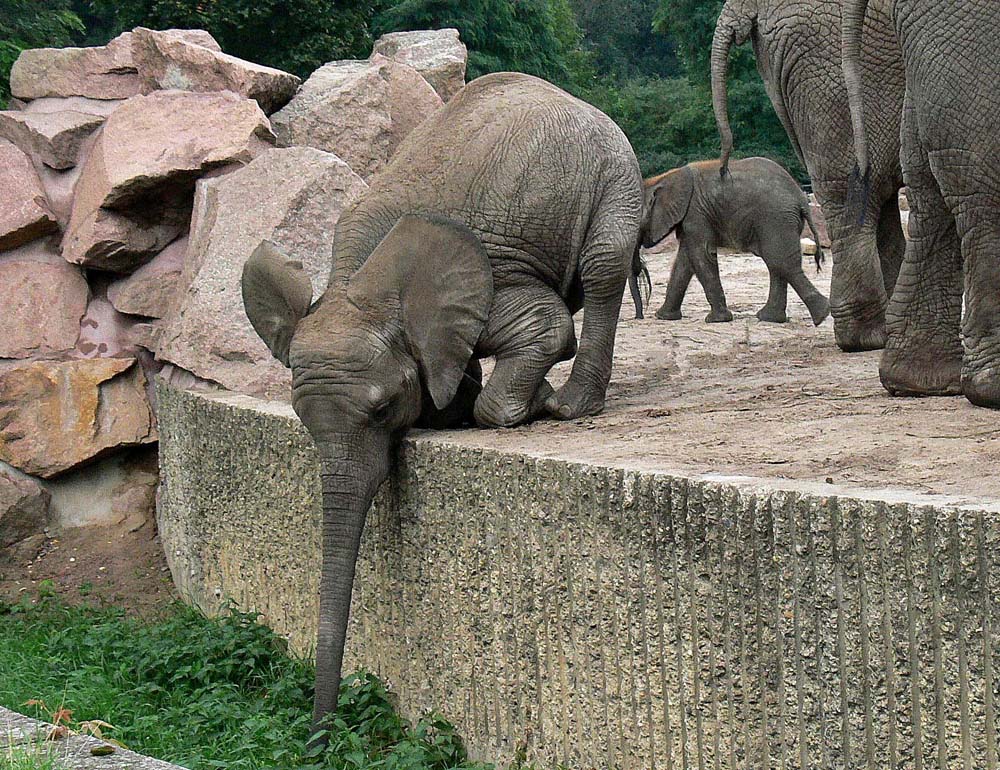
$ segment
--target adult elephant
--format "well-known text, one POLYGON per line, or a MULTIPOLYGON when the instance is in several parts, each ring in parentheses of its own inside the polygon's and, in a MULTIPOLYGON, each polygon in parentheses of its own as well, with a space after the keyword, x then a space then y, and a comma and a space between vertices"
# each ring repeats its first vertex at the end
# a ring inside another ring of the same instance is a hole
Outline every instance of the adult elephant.
POLYGON ((849 210, 847 178, 854 164, 852 130, 847 91, 841 68, 841 40, 842 0, 727 0, 718 19, 712 49, 712 84, 715 115, 722 140, 723 170, 734 147, 727 106, 727 67, 731 47, 751 39, 758 69, 771 101, 799 157, 807 169, 829 228, 833 260, 830 301, 837 344, 845 351, 875 350, 885 345, 885 308, 892 293, 905 247, 897 200, 902 178, 899 162, 899 124, 904 87, 903 73, 887 8, 888 0, 873 0, 864 24, 868 43, 861 58, 861 88, 871 108, 866 117, 871 153, 871 193, 861 228, 849 210))
MULTIPOLYGON (((889 335, 879 372, 884 386, 894 394, 965 394, 974 404, 1000 408, 1000 138, 995 121, 1000 102, 1000 64, 996 52, 1000 21, 996 0, 966 0, 956 4, 937 0, 893 0, 891 12, 901 64, 905 67, 906 85, 902 125, 902 167, 910 198, 910 241, 887 315, 889 335), (962 319, 963 292, 966 312, 962 319)), ((863 23, 868 1, 850 0, 844 19, 845 67, 854 121, 859 170, 872 164, 868 117, 878 108, 859 83, 859 61, 873 44, 863 23)), ((895 61, 885 63, 895 71, 895 61)))
POLYGON ((511 426, 546 413, 565 420, 593 414, 603 408, 622 296, 637 246, 643 201, 640 169, 625 135, 607 116, 544 81, 522 74, 500 73, 476 79, 409 135, 363 197, 340 217, 335 233, 333 270, 327 291, 312 306, 310 282, 298 265, 288 264, 268 248, 258 249, 243 270, 243 294, 248 318, 275 356, 293 370, 292 404, 318 447, 323 483, 323 549, 314 726, 335 710, 358 549, 366 515, 378 487, 388 475, 393 441, 420 418, 438 422, 444 409, 461 421, 471 410, 481 426, 511 426), (576 356, 568 382, 554 392, 544 378, 553 363, 576 356), (478 357, 495 356, 492 377, 479 393, 478 357), (585 314, 578 351, 571 315, 583 306, 585 314))

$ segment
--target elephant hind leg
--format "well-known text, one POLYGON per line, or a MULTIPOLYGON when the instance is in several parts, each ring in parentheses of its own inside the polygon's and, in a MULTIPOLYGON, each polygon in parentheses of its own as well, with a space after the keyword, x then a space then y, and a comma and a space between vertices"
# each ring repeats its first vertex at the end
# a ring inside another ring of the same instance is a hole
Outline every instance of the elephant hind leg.
POLYGON ((902 227, 897 190, 883 203, 880 211, 877 229, 877 246, 887 298, 892 296, 905 253, 906 243, 902 227))
POLYGON ((880 377, 884 387, 894 395, 953 395, 961 393, 961 371, 962 349, 960 334, 962 302, 962 255, 955 221, 932 171, 927 153, 921 146, 912 115, 904 110, 902 159, 911 207, 909 225, 911 239, 906 246, 905 256, 887 312, 888 341, 880 363, 880 377))
POLYGON ((545 400, 554 392, 544 378, 554 364, 572 357, 576 350, 576 338, 572 318, 564 302, 552 289, 540 284, 532 287, 514 287, 501 290, 495 294, 493 307, 478 350, 482 354, 496 356, 495 368, 475 403, 474 414, 476 423, 485 427, 511 427, 539 416, 544 410, 545 400))
POLYGON ((780 293, 775 296, 776 281, 789 284, 809 310, 813 323, 818 326, 827 318, 830 312, 830 306, 826 297, 820 293, 805 274, 802 268, 802 256, 798 227, 783 233, 779 231, 766 237, 761 245, 764 260, 771 274, 771 287, 772 295, 758 316, 762 320, 786 320, 786 292, 783 285, 779 287, 780 293), (764 310, 768 310, 772 317, 761 317, 764 310))
POLYGON ((787 323, 787 283, 783 277, 779 275, 769 265, 769 295, 766 304, 757 312, 756 316, 761 322, 780 323, 787 323))

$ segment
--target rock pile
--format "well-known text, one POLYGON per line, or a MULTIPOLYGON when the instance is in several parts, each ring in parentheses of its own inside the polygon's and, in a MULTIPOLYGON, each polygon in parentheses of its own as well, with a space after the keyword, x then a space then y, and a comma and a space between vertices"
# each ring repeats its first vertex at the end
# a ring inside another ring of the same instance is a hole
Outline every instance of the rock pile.
POLYGON ((24 50, 11 71, 12 101, 0 115, 0 274, 6 334, 0 339, 0 558, 29 558, 47 524, 117 523, 133 529, 153 520, 157 431, 151 376, 204 388, 224 388, 262 396, 287 396, 290 378, 254 334, 243 312, 239 281, 244 261, 266 240, 306 267, 318 295, 328 278, 334 228, 340 213, 367 188, 365 181, 383 167, 404 137, 464 84, 466 51, 455 30, 398 33, 380 38, 369 61, 330 62, 302 83, 293 75, 226 55, 207 31, 136 29, 100 47, 24 50))

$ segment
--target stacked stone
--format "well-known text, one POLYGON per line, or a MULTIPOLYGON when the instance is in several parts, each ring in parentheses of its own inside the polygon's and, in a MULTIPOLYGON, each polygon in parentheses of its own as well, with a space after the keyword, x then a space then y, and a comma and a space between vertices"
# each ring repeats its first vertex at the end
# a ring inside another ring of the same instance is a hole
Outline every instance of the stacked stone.
POLYGON ((290 377, 254 334, 243 312, 239 281, 244 262, 264 239, 307 268, 317 293, 326 287, 335 221, 367 187, 365 180, 381 170, 405 135, 463 85, 466 51, 454 30, 410 33, 407 40, 378 41, 388 55, 325 65, 303 84, 293 75, 226 55, 207 31, 134 29, 99 47, 24 51, 11 70, 12 103, 0 115, 0 282, 5 333, 0 339, 0 557, 29 557, 42 541, 45 523, 145 525, 154 513, 157 428, 150 378, 159 373, 173 383, 287 398, 290 377))

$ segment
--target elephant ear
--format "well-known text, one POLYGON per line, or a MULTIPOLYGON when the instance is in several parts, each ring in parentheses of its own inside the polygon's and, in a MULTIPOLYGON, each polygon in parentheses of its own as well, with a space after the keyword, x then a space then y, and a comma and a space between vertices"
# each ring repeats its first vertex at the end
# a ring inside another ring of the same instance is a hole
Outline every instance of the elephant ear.
POLYGON ((485 251, 478 237, 465 226, 447 218, 430 215, 407 215, 400 219, 350 281, 348 295, 355 303, 397 300, 403 334, 410 351, 416 360, 435 406, 443 410, 452 401, 489 315, 493 297, 492 271, 485 251))
POLYGON ((647 183, 646 194, 647 218, 645 245, 651 246, 664 238, 681 223, 688 211, 694 190, 693 172, 687 166, 667 172, 660 177, 655 178, 647 183))
POLYGON ((300 262, 290 261, 269 241, 264 241, 255 250, 244 266, 241 281, 242 295, 246 314, 251 324, 277 360, 289 367, 289 346, 297 324, 308 312, 312 297, 311 283, 300 262))

